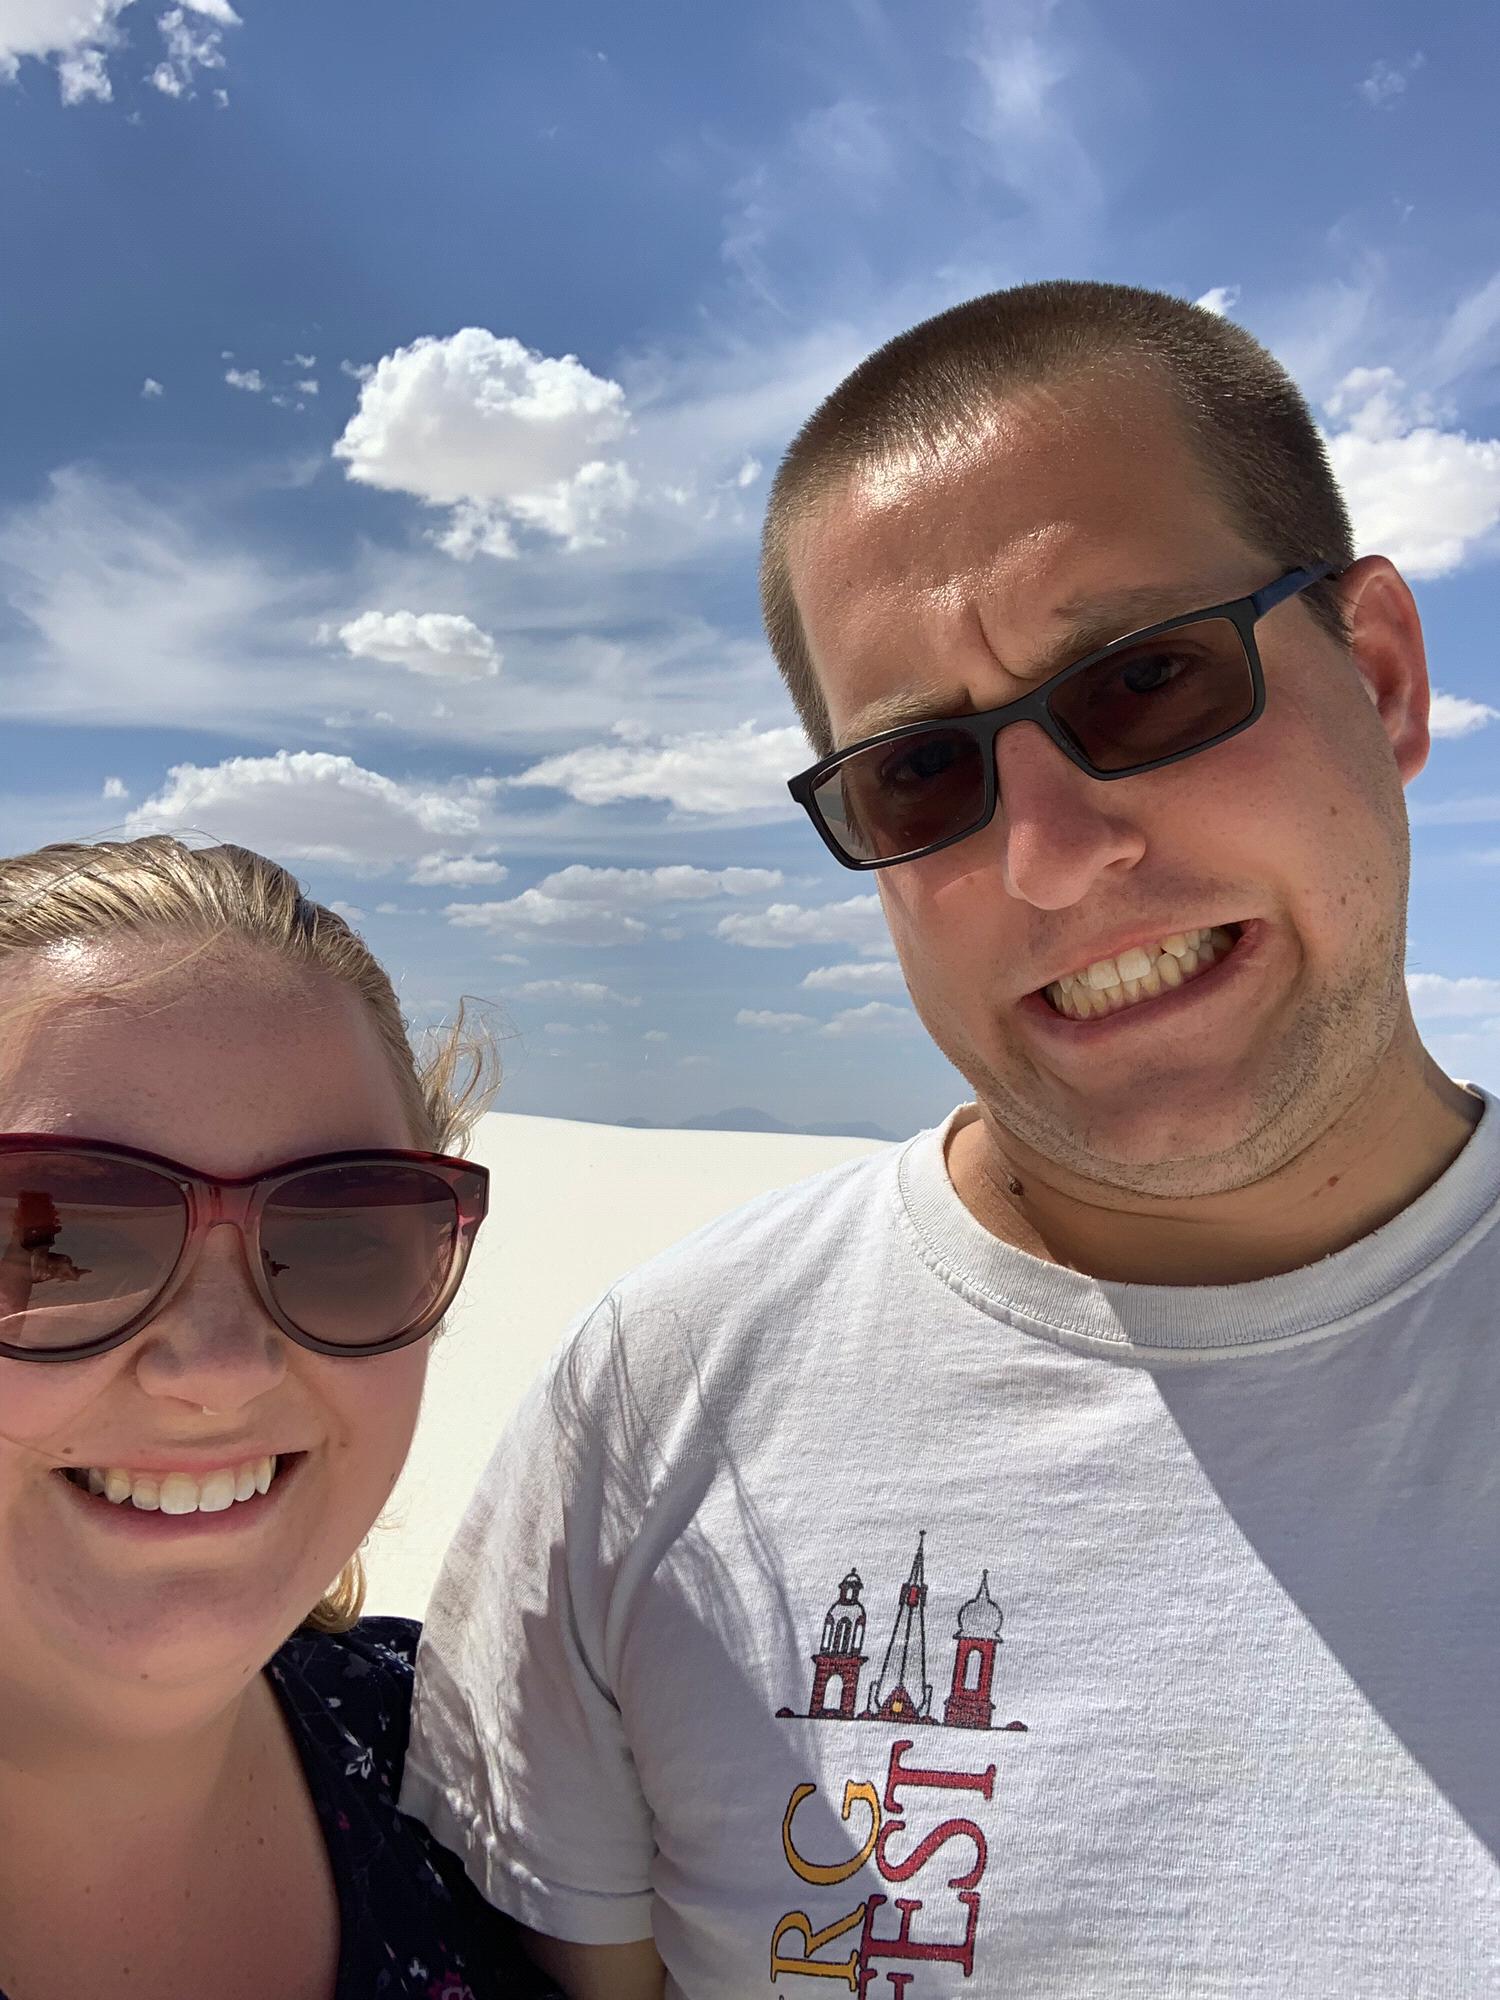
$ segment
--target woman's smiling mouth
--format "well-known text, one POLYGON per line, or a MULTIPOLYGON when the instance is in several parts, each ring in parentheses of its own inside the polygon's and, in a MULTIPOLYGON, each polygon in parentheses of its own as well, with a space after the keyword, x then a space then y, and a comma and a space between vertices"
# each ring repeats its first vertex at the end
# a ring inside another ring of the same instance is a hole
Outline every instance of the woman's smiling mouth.
POLYGON ((80 1502, 101 1525, 151 1531, 172 1527, 236 1526, 258 1517, 276 1502, 307 1454, 265 1454, 198 1473, 133 1470, 117 1466, 57 1468, 56 1476, 80 1496, 80 1502))

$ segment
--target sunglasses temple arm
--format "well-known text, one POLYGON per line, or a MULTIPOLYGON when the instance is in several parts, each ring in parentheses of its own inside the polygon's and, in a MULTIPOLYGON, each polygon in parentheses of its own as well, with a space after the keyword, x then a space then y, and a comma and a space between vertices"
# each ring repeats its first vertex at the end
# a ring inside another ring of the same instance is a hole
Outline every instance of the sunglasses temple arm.
POLYGON ((1335 573, 1333 564, 1322 563, 1290 572, 1251 596, 1250 601, 1255 617, 1260 618, 1285 600, 1335 573))

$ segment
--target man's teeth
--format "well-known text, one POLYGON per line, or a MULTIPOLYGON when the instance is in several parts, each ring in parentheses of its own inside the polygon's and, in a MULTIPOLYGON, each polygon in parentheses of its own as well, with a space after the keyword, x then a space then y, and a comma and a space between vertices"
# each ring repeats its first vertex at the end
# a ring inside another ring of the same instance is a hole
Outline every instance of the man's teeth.
POLYGON ((116 1505, 130 1504, 142 1511, 160 1511, 169 1515, 221 1512, 269 1491, 280 1461, 272 1455, 238 1465, 213 1471, 200 1478, 178 1472, 161 1477, 133 1473, 121 1468, 92 1468, 70 1475, 77 1484, 85 1485, 89 1492, 116 1505))
POLYGON ((1229 931, 1215 927, 1171 934, 1152 947, 1134 946, 1112 958, 1102 959, 1045 987, 1046 996, 1058 1013, 1079 1021, 1113 1012, 1178 986, 1209 967, 1228 952, 1234 941, 1229 931))

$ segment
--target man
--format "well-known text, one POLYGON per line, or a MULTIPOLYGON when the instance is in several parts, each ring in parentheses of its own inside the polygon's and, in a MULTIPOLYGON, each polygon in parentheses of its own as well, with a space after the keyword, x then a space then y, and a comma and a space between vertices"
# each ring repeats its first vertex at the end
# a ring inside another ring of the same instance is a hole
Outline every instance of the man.
POLYGON ((1500 1113, 1441 1072, 1417 1039, 1402 980, 1408 844, 1400 791, 1426 757, 1428 685, 1412 596, 1386 559, 1353 560, 1347 520, 1304 403, 1275 362, 1239 329, 1179 302, 1126 288, 1055 283, 989 296, 914 329, 855 370, 792 444, 771 499, 764 572, 768 630, 821 762, 793 785, 840 861, 872 869, 916 1010, 977 1097, 937 1132, 752 1205, 628 1278, 574 1334, 499 1452, 450 1557, 427 1634, 408 1796, 576 1996, 1026 1996, 1221 1995, 1389 2000, 1500 1991, 1500 1715, 1492 1667, 1499 1641, 1500 1113))

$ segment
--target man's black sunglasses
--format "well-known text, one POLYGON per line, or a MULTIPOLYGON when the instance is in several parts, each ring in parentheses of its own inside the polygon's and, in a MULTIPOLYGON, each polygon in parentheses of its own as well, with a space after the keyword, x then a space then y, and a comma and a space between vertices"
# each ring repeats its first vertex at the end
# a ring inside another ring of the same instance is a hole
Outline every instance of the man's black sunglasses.
POLYGON ((789 781, 790 795, 804 808, 833 856, 846 868, 872 870, 919 858, 968 837, 991 822, 999 800, 994 743, 1000 730, 1023 721, 1035 722, 1076 767, 1099 781, 1138 775, 1207 750, 1248 728, 1263 713, 1266 690, 1253 627, 1269 610, 1334 573, 1332 564, 1319 564, 1289 572, 1255 593, 1131 633, 1065 667, 1023 697, 992 710, 896 727, 834 752, 789 781))

